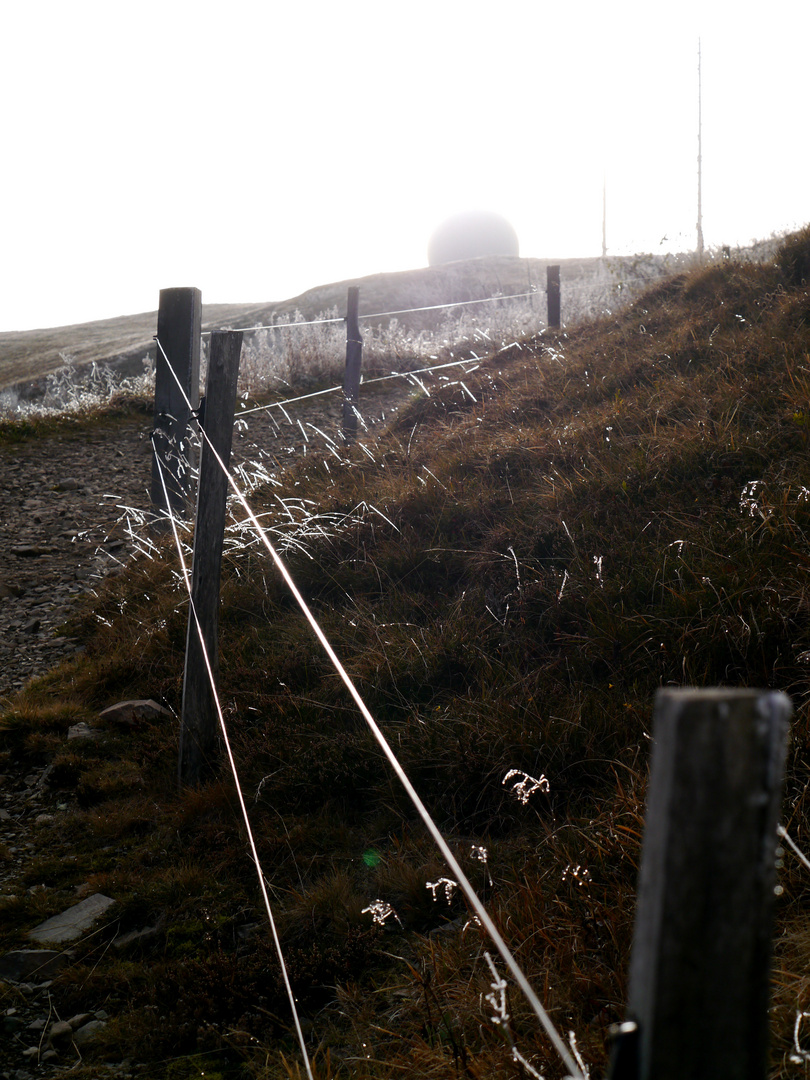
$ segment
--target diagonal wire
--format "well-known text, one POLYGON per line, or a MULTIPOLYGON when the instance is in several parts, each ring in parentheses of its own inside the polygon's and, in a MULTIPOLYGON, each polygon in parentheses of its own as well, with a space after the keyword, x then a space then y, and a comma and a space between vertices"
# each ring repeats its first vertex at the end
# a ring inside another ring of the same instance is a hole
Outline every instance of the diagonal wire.
MULTIPOLYGON (((228 481, 230 486, 314 633, 364 718, 373 735, 459 884, 461 889, 481 924, 485 928, 507 967, 538 1018, 548 1037, 568 1071, 570 1080, 584 1080, 583 1075, 539 999, 478 896, 389 744, 296 585, 286 567, 202 426, 200 431, 228 481)), ((157 336, 156 341, 184 397, 185 392, 157 336)))
POLYGON ((777 825, 777 834, 790 848, 804 866, 810 870, 810 862, 790 836, 782 825, 777 825))
MULTIPOLYGON (((474 356, 469 358, 437 365, 400 372, 363 380, 362 385, 366 387, 381 382, 399 378, 408 378, 414 375, 442 370, 446 368, 467 365, 476 365, 480 362, 480 358, 474 356)), ((336 386, 287 399, 280 402, 272 402, 267 405, 242 410, 236 415, 235 420, 255 412, 266 411, 274 407, 278 407, 343 390, 343 386, 336 386)))
POLYGON ((299 1042, 309 1080, 314 1080, 297 1009, 286 967, 253 832, 250 822, 218 694, 211 664, 192 594, 191 582, 182 549, 166 486, 163 467, 159 455, 155 452, 161 484, 189 598, 190 609, 194 619, 217 713, 224 744, 231 769, 252 855, 276 950, 285 987, 288 997, 299 1042))

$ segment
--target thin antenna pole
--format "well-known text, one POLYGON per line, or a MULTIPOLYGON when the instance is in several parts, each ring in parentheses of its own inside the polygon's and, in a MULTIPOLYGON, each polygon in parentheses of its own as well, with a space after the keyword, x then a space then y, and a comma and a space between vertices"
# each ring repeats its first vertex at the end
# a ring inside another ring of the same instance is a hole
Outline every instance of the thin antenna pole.
POLYGON ((699 263, 703 261, 704 251, 702 216, 702 64, 701 41, 699 38, 698 45, 698 177, 697 206, 697 255, 699 263))
POLYGON ((606 236, 606 174, 603 173, 602 212, 602 257, 605 258, 607 253, 606 236))

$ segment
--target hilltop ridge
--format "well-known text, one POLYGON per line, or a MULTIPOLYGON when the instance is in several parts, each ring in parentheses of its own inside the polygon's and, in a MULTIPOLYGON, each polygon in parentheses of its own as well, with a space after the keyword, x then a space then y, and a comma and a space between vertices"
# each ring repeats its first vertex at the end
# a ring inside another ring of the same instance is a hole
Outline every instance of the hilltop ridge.
MULTIPOLYGON (((329 310, 344 311, 348 287, 360 287, 360 316, 378 312, 452 303, 495 296, 520 294, 536 290, 541 296, 545 293, 546 267, 552 263, 560 264, 563 286, 587 287, 598 281, 614 285, 632 275, 635 285, 646 283, 679 267, 688 256, 646 256, 570 259, 546 259, 492 256, 429 268, 374 274, 313 287, 300 295, 281 301, 246 303, 208 303, 203 295, 203 331, 221 328, 239 329, 293 318, 297 313, 310 320, 329 310)), ((48 375, 64 365, 63 355, 70 355, 79 369, 95 363, 107 365, 122 376, 142 374, 144 356, 153 357, 157 310, 53 328, 0 333, 0 392, 14 389, 22 397, 31 396, 48 375)), ((419 329, 436 324, 442 314, 419 313, 400 317, 401 324, 419 329)))

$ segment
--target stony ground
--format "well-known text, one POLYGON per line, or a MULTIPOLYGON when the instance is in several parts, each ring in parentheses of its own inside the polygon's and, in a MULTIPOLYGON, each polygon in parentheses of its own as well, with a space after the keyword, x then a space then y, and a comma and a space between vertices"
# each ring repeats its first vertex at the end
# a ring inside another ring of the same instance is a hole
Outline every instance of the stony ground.
MULTIPOLYGON (((142 416, 98 426, 95 430, 27 441, 0 450, 0 701, 77 649, 76 643, 60 631, 77 596, 92 590, 105 575, 119 571, 136 546, 150 512, 151 448, 148 420, 142 416)), ((333 394, 249 415, 235 430, 232 464, 250 474, 255 465, 276 473, 293 459, 306 452, 328 456, 324 435, 338 439, 342 406, 338 395, 333 394)), ((367 400, 364 417, 373 430, 412 389, 396 382, 395 388, 367 400)))
MULTIPOLYGON (((62 628, 78 598, 95 588, 106 575, 120 572, 147 532, 145 523, 150 511, 151 447, 147 414, 99 424, 80 434, 74 432, 0 448, 0 496, 3 508, 0 523, 0 707, 7 704, 15 692, 79 648, 78 642, 65 635, 62 628)), ((107 1016, 94 1013, 61 1018, 54 1013, 47 968, 4 982, 0 971, 0 1080, 24 1080, 60 1074, 82 1062, 82 1043, 107 1016)), ((327 455, 326 438, 339 439, 342 405, 338 394, 252 415, 236 426, 232 464, 248 478, 258 467, 277 474, 293 459, 305 453, 327 455)), ((20 872, 39 852, 48 831, 40 829, 53 815, 70 811, 48 787, 46 768, 26 775, 10 772, 0 778, 0 891, 6 898, 17 892, 20 872)), ((397 381, 385 394, 370 395, 360 404, 373 439, 375 426, 385 421, 413 389, 397 381)), ((147 1075, 136 1062, 118 1062, 103 1074, 121 1079, 147 1075)), ((6 955, 0 964, 15 962, 6 955)))

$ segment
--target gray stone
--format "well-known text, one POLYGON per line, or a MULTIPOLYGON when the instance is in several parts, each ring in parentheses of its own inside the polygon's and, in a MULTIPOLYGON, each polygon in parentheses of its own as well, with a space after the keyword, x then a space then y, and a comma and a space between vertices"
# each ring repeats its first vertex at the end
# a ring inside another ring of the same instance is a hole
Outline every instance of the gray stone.
POLYGON ((0 957, 0 979, 16 983, 28 982, 32 976, 41 979, 46 979, 57 974, 59 970, 69 963, 70 958, 68 954, 48 949, 36 950, 15 950, 0 957))
POLYGON ((28 936, 42 944, 57 944, 78 939, 85 930, 89 929, 100 916, 113 904, 114 900, 99 893, 96 893, 58 915, 54 916, 30 931, 28 936))
POLYGON ((82 1013, 72 1016, 67 1022, 73 1031, 83 1026, 94 1018, 94 1014, 90 1013, 82 1013))
POLYGON ((94 739, 99 737, 100 733, 92 728, 85 722, 80 722, 69 727, 67 737, 68 740, 79 739, 94 739))
POLYGON ((68 1047, 73 1040, 73 1030, 68 1022, 61 1021, 57 1021, 51 1024, 49 1035, 50 1044, 55 1047, 68 1047))
POLYGON ((73 1035, 73 1040, 76 1046, 81 1048, 94 1040, 102 1029, 106 1026, 106 1022, 101 1020, 92 1020, 79 1028, 73 1035))
POLYGON ((131 726, 135 726, 163 718, 171 720, 173 716, 171 712, 151 699, 123 701, 107 708, 100 713, 100 719, 111 722, 131 726))

